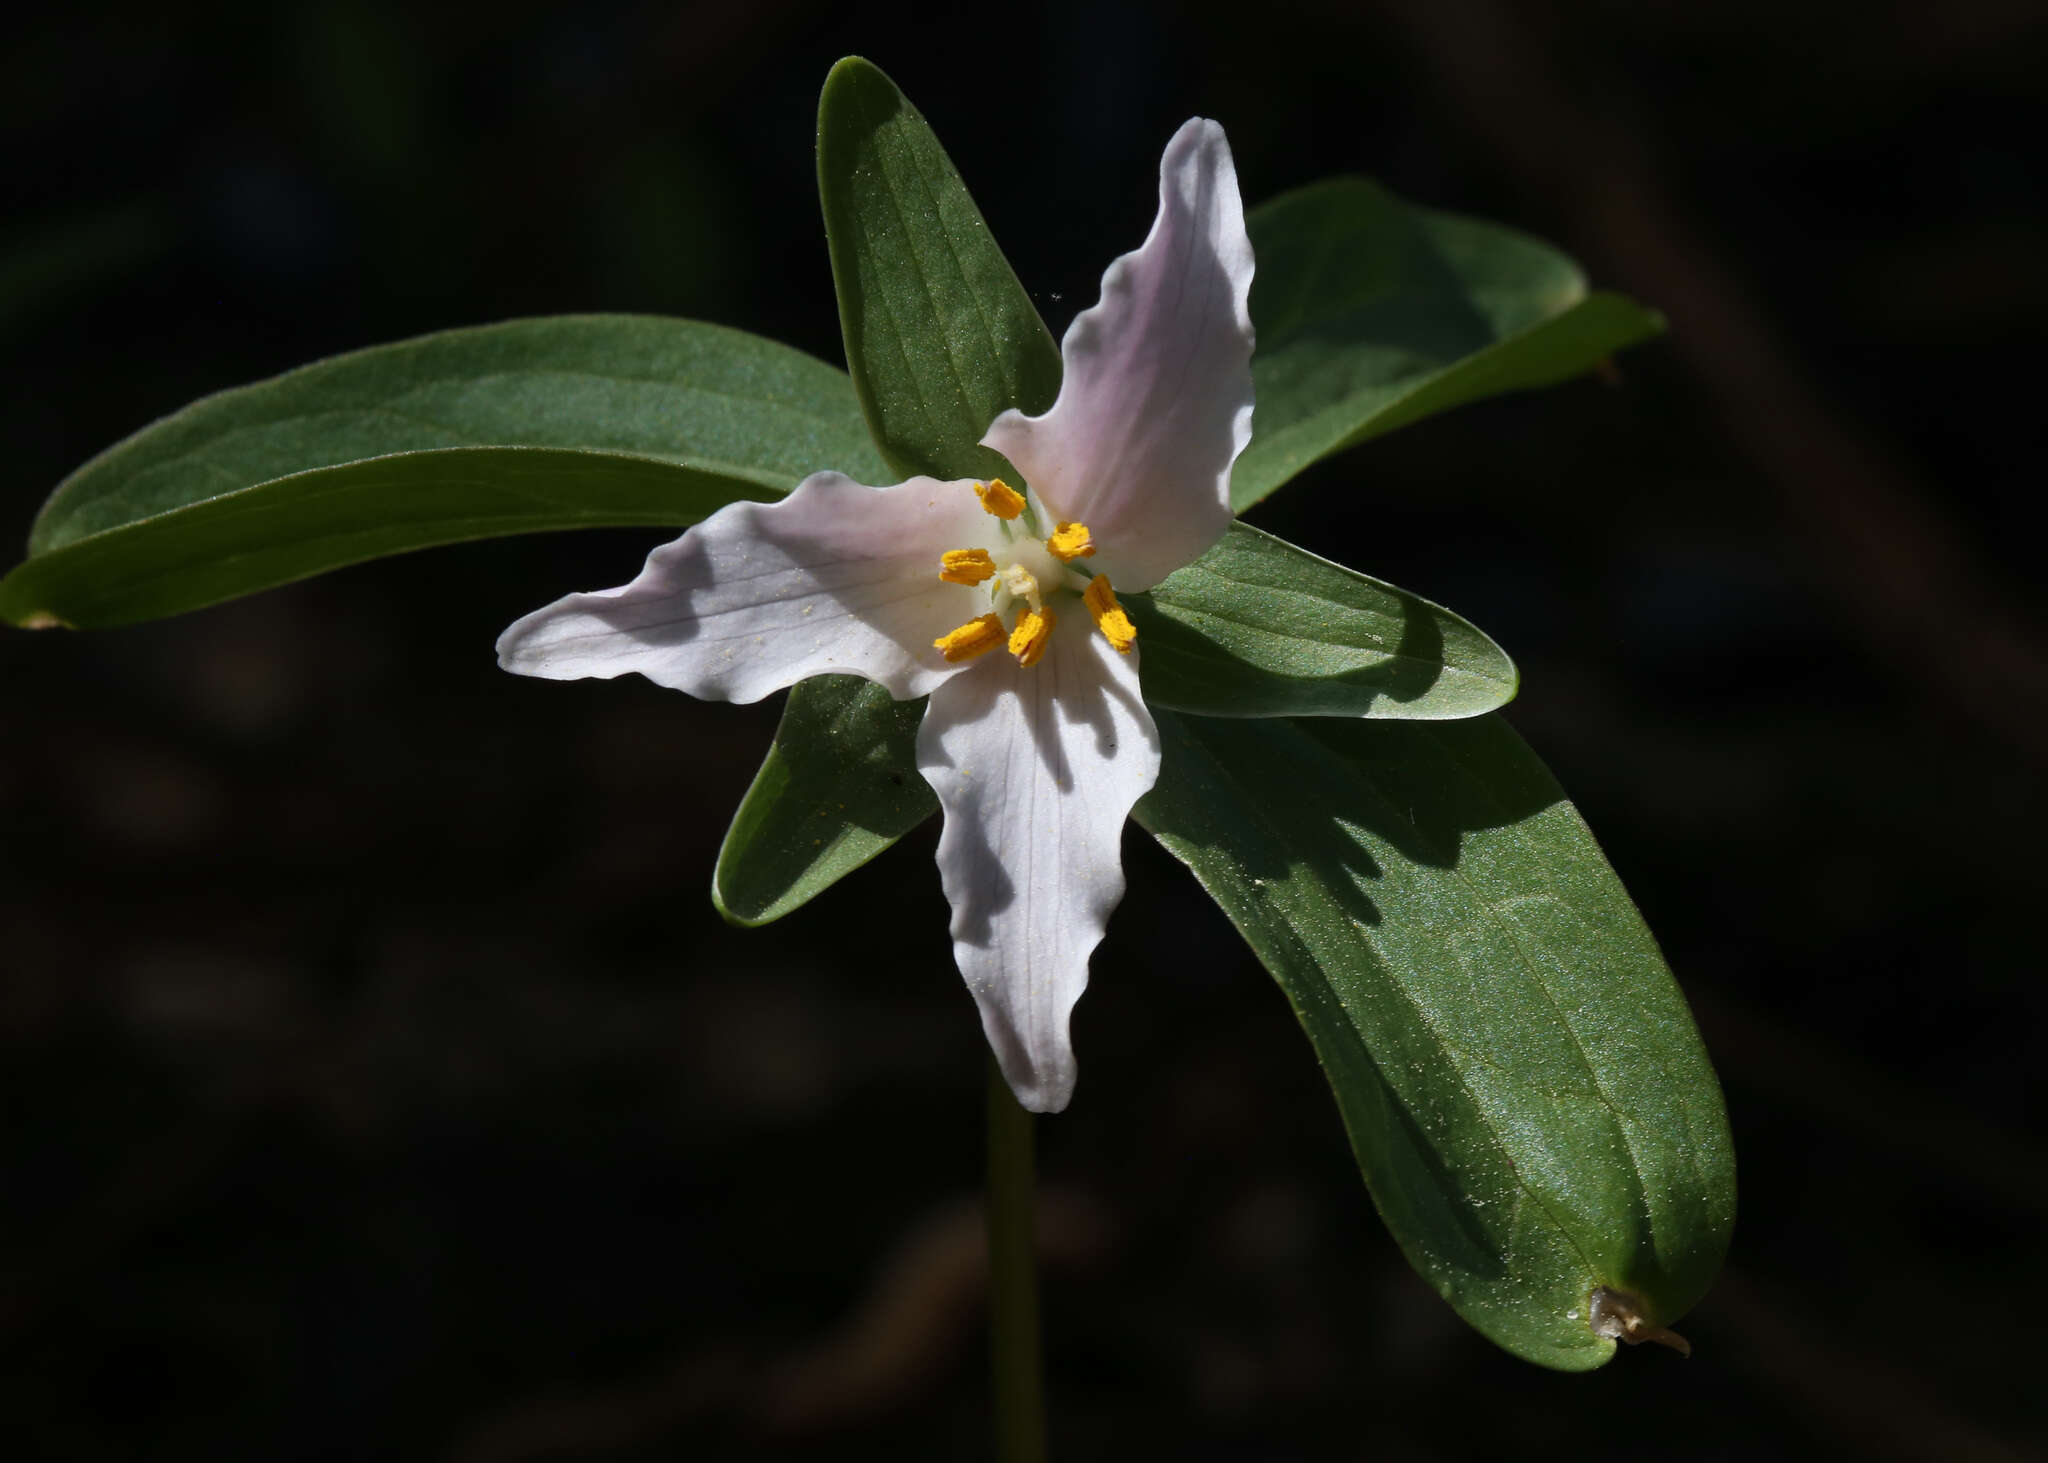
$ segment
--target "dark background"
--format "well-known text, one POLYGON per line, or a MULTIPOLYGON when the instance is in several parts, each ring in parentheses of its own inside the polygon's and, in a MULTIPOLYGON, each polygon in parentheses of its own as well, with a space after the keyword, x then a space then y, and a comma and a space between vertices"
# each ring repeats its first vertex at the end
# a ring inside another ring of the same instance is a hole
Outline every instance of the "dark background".
MULTIPOLYGON (((1405 1460, 1522 1456, 2009 1458, 2030 1456, 2043 1424, 2042 776, 2048 668, 2037 588, 2048 165, 2035 150, 2048 15, 2038 3, 1406 3, 984 8, 510 3, 476 11, 340 0, 320 6, 53 7, 11 30, 0 65, 3 517, 21 535, 48 488, 87 455, 193 397, 345 348, 519 314, 617 309, 695 314, 840 356, 811 159, 816 92, 832 59, 859 50, 888 68, 936 126, 1056 333, 1149 222, 1159 147, 1194 112, 1225 122, 1249 201, 1340 170, 1547 236, 1673 321, 1619 375, 1438 417, 1313 471, 1253 515, 1263 526, 1464 611, 1517 655, 1526 687, 1511 716, 1569 786, 1668 949, 1726 1083, 1742 1167, 1742 1215, 1726 1277, 1684 1325, 1698 1353, 1626 1352, 1591 1376, 1546 1374, 1494 1351, 1408 1274, 1373 1216, 1319 1075, 1280 995, 1180 869, 1132 829, 1130 885, 1075 1023, 1084 1074, 1073 1110, 1041 1124, 1051 1404, 1057 1456, 1405 1460)), ((975 1221, 982 1048, 948 951, 928 827, 787 922, 757 933, 724 928, 704 897, 716 847, 777 711, 698 704, 639 682, 548 686, 494 670, 495 632, 558 593, 627 579, 656 535, 613 532, 434 551, 127 632, 0 636, 0 1102, 0 1449, 30 1459, 960 1457, 986 1453, 975 1221)))

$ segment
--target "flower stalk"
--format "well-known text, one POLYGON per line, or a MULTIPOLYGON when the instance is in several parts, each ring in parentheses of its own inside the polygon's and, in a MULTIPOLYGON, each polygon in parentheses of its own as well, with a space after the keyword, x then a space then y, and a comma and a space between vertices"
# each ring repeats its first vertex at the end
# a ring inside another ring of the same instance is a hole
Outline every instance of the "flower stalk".
POLYGON ((993 1409, 997 1463, 1046 1463, 1046 1444, 1034 1218, 1035 1188, 1033 1116, 1018 1103, 992 1054, 988 1062, 986 1212, 989 1259, 989 1303, 993 1409))

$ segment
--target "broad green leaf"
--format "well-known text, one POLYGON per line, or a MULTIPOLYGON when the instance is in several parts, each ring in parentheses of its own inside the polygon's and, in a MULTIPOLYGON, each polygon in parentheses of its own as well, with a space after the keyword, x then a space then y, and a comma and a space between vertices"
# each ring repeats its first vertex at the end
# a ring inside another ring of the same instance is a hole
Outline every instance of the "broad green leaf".
POLYGON ((177 614, 358 562, 435 545, 537 531, 612 526, 689 526, 729 501, 778 497, 777 491, 744 479, 626 454, 514 447, 410 452, 294 474, 99 532, 30 558, 0 582, 0 618, 27 627, 104 628, 177 614))
POLYGON ((925 701, 895 702, 882 687, 855 676, 809 678, 792 689, 778 733, 723 842, 713 882, 713 903, 731 922, 751 926, 765 924, 794 910, 869 860, 937 810, 937 801, 915 766, 915 739, 925 701))
POLYGON ((445 332, 322 360, 263 382, 209 396, 135 434, 90 461, 58 487, 36 519, 30 553, 47 552, 92 533, 298 472, 397 453, 467 446, 526 446, 602 451, 650 457, 784 491, 810 471, 831 467, 877 482, 886 474, 865 436, 842 372, 790 348, 724 327, 657 316, 550 316, 445 332))
POLYGON ((600 524, 688 524, 726 500, 776 497, 811 471, 831 466, 878 483, 889 476, 868 440, 845 375, 792 349, 723 327, 654 317, 578 316, 524 320, 433 335, 324 360, 264 382, 205 398, 103 452, 59 485, 36 520, 27 563, 0 594, 15 622, 113 623, 176 612, 374 556, 469 538, 600 524), (149 579, 133 589, 83 581, 112 570, 149 579), (456 450, 481 447, 552 450, 477 456, 456 450))
POLYGON ((1202 881, 1283 988, 1325 1068, 1373 1200, 1410 1262, 1478 1330, 1520 1357, 1570 1371, 1600 1366, 1614 1346, 1587 1328, 1588 1296, 1602 1284, 1642 1297, 1655 1323, 1670 1324, 1707 1290, 1725 1252, 1734 1213, 1733 1157, 1718 1086, 1687 1009, 1653 940, 1589 833, 1548 772, 1499 716, 1456 722, 1217 720, 1161 712, 1163 775, 1135 814, 1202 881))
POLYGON ((1224 718, 1320 715, 1402 719, 1451 719, 1481 715, 1506 703, 1515 693, 1518 673, 1505 653, 1483 632, 1445 609, 1314 555, 1239 522, 1212 549, 1147 592, 1122 597, 1139 633, 1144 696, 1153 705, 1224 718))
POLYGON ((882 71, 857 56, 836 64, 819 100, 818 179, 848 365, 875 441, 898 477, 925 474, 945 479, 988 478, 1006 471, 1002 457, 977 445, 996 415, 1013 406, 1034 415, 1050 408, 1062 377, 1058 349, 996 242, 951 161, 919 113, 882 71))
POLYGON ((1284 194, 1252 210, 1246 221, 1258 263, 1250 303, 1256 329, 1254 438, 1233 469, 1232 499, 1240 513, 1319 459, 1426 416, 1487 396, 1560 382, 1588 371, 1614 352, 1661 332, 1662 318, 1619 295, 1592 292, 1573 261, 1540 241, 1499 225, 1416 207, 1364 179, 1339 177, 1284 194))

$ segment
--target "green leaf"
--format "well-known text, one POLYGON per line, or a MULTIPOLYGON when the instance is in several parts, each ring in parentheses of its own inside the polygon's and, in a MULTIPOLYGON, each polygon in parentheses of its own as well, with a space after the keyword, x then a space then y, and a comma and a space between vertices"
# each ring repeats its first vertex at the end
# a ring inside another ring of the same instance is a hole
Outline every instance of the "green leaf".
POLYGON ((29 559, 0 582, 0 618, 27 627, 105 628, 177 614, 358 562, 430 546, 527 532, 608 526, 689 526, 731 500, 775 498, 778 492, 749 481, 625 454, 526 448, 462 448, 408 453, 299 473, 94 534, 29 559))
POLYGON ((857 677, 833 675, 809 678, 792 689, 778 733, 724 840, 714 876, 712 898, 719 911, 736 924, 758 926, 784 916, 863 864, 939 809, 937 801, 915 766, 915 740, 925 701, 895 702, 882 687, 857 677))
POLYGON ((948 479, 996 477, 1009 469, 999 455, 977 445, 992 421, 1007 408, 1042 414, 1057 396, 1062 371, 1058 349, 989 230, 957 171, 922 116, 880 70, 858 57, 841 60, 828 76, 820 102, 817 145, 819 186, 849 368, 873 437, 898 477, 922 474, 948 479))
POLYGON ((60 485, 37 517, 28 561, 0 587, 0 606, 15 623, 110 624, 177 612, 381 554, 500 534, 611 524, 685 525, 733 498, 774 498, 810 471, 831 466, 878 482, 888 476, 866 436, 844 374, 796 351, 725 327, 651 317, 583 316, 526 320, 432 335, 321 361, 270 380, 205 398, 103 452, 60 485), (530 449, 477 454, 477 447, 530 449), (133 576, 135 585, 95 581, 133 576))
POLYGON ((1216 899, 1282 987, 1323 1063, 1375 1205, 1412 1264, 1480 1332, 1525 1359, 1572 1371, 1600 1366, 1615 1345, 1587 1328, 1588 1296, 1602 1284, 1640 1296, 1653 1323, 1669 1324, 1704 1294, 1726 1250, 1734 1209, 1733 1157, 1720 1092, 1690 1016, 1651 936, 1585 827, 1545 768, 1500 717, 1451 722, 1212 720, 1159 712, 1165 767, 1136 815, 1216 899))
POLYGON ((1256 329, 1254 437, 1232 473, 1232 501, 1240 513, 1319 459, 1413 421, 1483 397, 1560 382, 1590 370, 1614 352, 1662 332, 1662 318, 1619 295, 1592 292, 1572 260, 1538 240, 1494 224, 1417 207, 1364 179, 1339 177, 1282 195, 1251 211, 1246 221, 1258 263, 1250 303, 1256 329))
POLYGON ((1453 719, 1481 715, 1506 703, 1515 694, 1518 673, 1505 653, 1485 634, 1448 610, 1307 552, 1241 522, 1209 551, 1147 592, 1122 597, 1139 633, 1144 695, 1150 704, 1211 716, 1250 717, 1321 715, 1399 719, 1453 719))

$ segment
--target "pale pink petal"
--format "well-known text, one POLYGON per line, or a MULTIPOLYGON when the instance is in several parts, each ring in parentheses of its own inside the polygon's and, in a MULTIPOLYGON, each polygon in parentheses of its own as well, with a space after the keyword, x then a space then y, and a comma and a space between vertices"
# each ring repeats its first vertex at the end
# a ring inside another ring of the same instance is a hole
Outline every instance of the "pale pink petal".
POLYGON ((1100 550, 1097 562, 1120 589, 1143 590, 1208 549, 1231 523, 1229 481, 1233 463, 1250 438, 1253 390, 1249 366, 1254 341, 1247 300, 1254 267, 1235 172, 1223 130, 1215 122, 1193 118, 1176 133, 1162 157, 1160 213, 1142 247, 1117 259, 1104 275, 1100 303, 1076 317, 1062 342, 1064 373, 1060 395, 1045 416, 1030 419, 1011 409, 996 419, 983 442, 1008 457, 1055 518, 1087 523, 1100 550))
POLYGON ((1155 782, 1161 758, 1157 729, 1139 694, 1137 656, 1119 656, 1082 621, 1061 625, 1043 659, 1029 671, 996 654, 934 692, 918 736, 918 764, 945 811, 937 859, 949 902, 956 961, 980 1009, 987 1038, 1019 1103, 1032 1111, 1055 1112, 1067 1106, 1077 1076, 1068 1019, 1087 982, 1088 959, 1124 889, 1120 841, 1129 810, 1155 782))
POLYGON ((947 549, 985 545, 995 521, 981 510, 970 483, 919 478, 881 489, 863 486, 840 474, 823 471, 774 504, 732 503, 650 555, 638 578, 614 590, 572 594, 515 622, 498 640, 499 663, 509 671, 551 679, 610 678, 630 672, 701 698, 751 702, 812 675, 845 671, 875 680, 900 699, 927 694, 963 667, 946 663, 931 641, 989 608, 986 594, 938 578, 940 555, 947 549))

